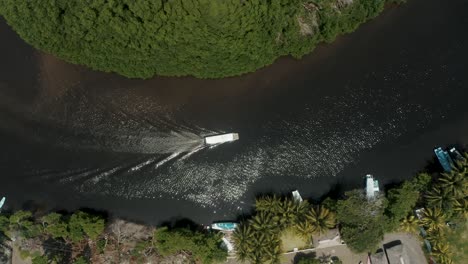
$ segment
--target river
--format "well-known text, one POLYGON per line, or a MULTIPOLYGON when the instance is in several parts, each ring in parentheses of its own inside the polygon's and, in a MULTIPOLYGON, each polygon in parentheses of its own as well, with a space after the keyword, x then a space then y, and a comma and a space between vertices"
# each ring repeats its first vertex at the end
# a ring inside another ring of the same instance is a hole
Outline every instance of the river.
POLYGON ((185 217, 204 223, 232 218, 249 211, 256 194, 270 192, 287 193, 297 188, 304 197, 317 199, 331 191, 338 192, 363 187, 365 174, 371 173, 385 185, 409 178, 433 160, 432 147, 468 144, 468 66, 468 35, 464 34, 468 24, 468 2, 463 0, 410 0, 404 6, 389 8, 379 17, 361 26, 356 32, 338 38, 333 44, 321 45, 311 54, 300 60, 281 58, 272 65, 251 74, 219 80, 157 77, 150 80, 132 80, 108 73, 96 72, 84 67, 70 64, 38 51, 23 42, 2 20, 0 24, 0 195, 7 197, 6 209, 25 207, 48 208, 72 210, 87 207, 104 210, 116 216, 152 223, 185 217), (209 148, 202 145, 204 135, 224 132, 239 132, 240 141, 209 148))

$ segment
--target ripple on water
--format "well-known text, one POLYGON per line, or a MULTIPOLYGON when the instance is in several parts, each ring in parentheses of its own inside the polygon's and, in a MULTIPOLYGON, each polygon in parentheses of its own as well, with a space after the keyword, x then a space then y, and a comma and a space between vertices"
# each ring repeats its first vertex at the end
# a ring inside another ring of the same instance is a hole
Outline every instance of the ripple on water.
MULTIPOLYGON (((194 139, 191 149, 180 148, 165 156, 150 156, 133 164, 119 166, 95 173, 92 177, 85 180, 78 189, 85 193, 97 193, 103 195, 113 195, 130 198, 154 198, 167 197, 192 201, 202 206, 214 208, 227 205, 239 205, 249 187, 265 175, 277 176, 292 175, 302 178, 333 177, 342 171, 347 165, 356 161, 363 150, 371 148, 383 140, 397 137, 406 131, 406 123, 411 116, 417 115, 419 120, 431 120, 430 116, 425 115, 428 110, 416 104, 402 104, 397 96, 388 99, 376 91, 368 101, 378 101, 372 104, 357 100, 360 95, 355 94, 339 98, 327 97, 324 103, 328 108, 306 107, 307 111, 297 118, 285 120, 272 120, 258 128, 258 140, 249 140, 247 145, 241 141, 232 144, 241 144, 240 151, 233 153, 224 153, 225 146, 221 145, 214 148, 207 148, 194 139), (385 116, 378 113, 387 112, 389 108, 395 109, 385 116)), ((178 130, 178 135, 190 140, 194 129, 189 132, 178 130)), ((145 139, 146 144, 159 144, 157 139, 145 139)), ((422 122, 421 126, 428 122, 422 122)))

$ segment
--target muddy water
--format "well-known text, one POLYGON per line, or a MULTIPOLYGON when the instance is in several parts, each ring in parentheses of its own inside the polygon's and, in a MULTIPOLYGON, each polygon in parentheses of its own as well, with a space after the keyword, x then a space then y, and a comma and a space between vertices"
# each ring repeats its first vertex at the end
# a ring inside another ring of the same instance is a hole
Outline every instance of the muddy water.
POLYGON ((254 194, 268 191, 287 192, 297 188, 304 196, 317 198, 333 189, 341 191, 362 186, 365 173, 372 173, 385 184, 408 178, 431 158, 433 147, 437 145, 466 144, 468 137, 468 109, 466 105, 468 79, 466 62, 468 58, 466 29, 468 18, 464 15, 468 2, 460 0, 412 0, 404 6, 390 9, 352 34, 341 37, 332 45, 322 45, 312 54, 299 61, 288 58, 279 59, 275 64, 248 75, 220 80, 199 80, 192 78, 156 78, 149 80, 131 80, 112 74, 93 71, 81 66, 72 65, 35 50, 26 44, 2 21, 0 25, 0 161, 1 175, 0 194, 8 197, 7 207, 14 208, 33 200, 41 206, 69 209, 91 207, 106 210, 116 215, 155 223, 173 217, 188 217, 203 222, 228 218, 249 209, 254 194), (231 131, 240 133, 240 141, 209 148, 202 144, 202 136, 231 131))

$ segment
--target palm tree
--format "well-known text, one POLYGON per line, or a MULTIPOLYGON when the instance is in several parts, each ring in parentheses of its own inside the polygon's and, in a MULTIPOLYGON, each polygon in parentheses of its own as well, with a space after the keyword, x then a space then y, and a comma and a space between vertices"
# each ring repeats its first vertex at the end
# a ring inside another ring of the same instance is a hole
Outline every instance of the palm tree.
POLYGON ((433 250, 431 254, 432 255, 438 259, 439 263, 444 264, 452 263, 451 256, 450 248, 449 248, 448 244, 436 243, 433 248, 433 250))
POLYGON ((453 204, 453 208, 456 213, 466 219, 468 218, 468 198, 461 198, 463 199, 454 200, 453 204))
POLYGON ((267 242, 267 255, 270 261, 270 264, 279 264, 280 262, 280 258, 282 250, 281 249, 281 244, 280 239, 276 236, 271 236, 267 242))
POLYGON ((438 243, 440 243, 440 241, 446 241, 446 234, 443 232, 436 231, 432 231, 427 233, 426 239, 434 245, 438 243))
POLYGON ((307 200, 300 202, 301 203, 296 202, 296 207, 294 208, 295 210, 297 220, 298 219, 303 219, 307 213, 310 206, 309 202, 307 200))
POLYGON ((298 236, 299 236, 306 241, 306 243, 310 244, 312 241, 312 234, 313 234, 315 229, 308 220, 305 220, 298 223, 294 226, 294 230, 298 236))
POLYGON ((251 263, 254 264, 264 264, 266 260, 265 257, 265 256, 262 252, 258 251, 253 251, 249 253, 249 258, 251 263))
POLYGON ((280 241, 277 235, 275 234, 270 235, 259 232, 255 232, 255 236, 251 240, 251 249, 246 256, 251 260, 252 263, 264 263, 270 260, 270 262, 279 260, 279 258, 281 251, 280 241))
POLYGON ((400 224, 400 230, 404 232, 410 233, 414 233, 417 232, 418 224, 418 220, 415 216, 411 215, 403 219, 400 224))
POLYGON ((249 254, 252 250, 252 239, 254 238, 254 234, 253 230, 249 225, 245 223, 241 223, 236 229, 233 233, 233 239, 234 245, 236 249, 237 258, 242 262, 243 262, 248 258, 249 254))
POLYGON ((270 213, 263 211, 259 211, 254 217, 249 220, 250 222, 251 227, 256 231, 263 234, 274 234, 278 230, 278 226, 277 224, 278 220, 276 216, 275 216, 270 213))
POLYGON ((281 200, 281 198, 280 198, 275 195, 271 196, 264 196, 256 198, 256 204, 255 202, 256 210, 259 211, 268 211, 276 214, 280 206, 281 200))
POLYGON ((432 207, 446 208, 446 207, 451 205, 453 202, 454 198, 453 194, 444 188, 440 187, 434 187, 434 188, 426 193, 425 197, 428 204, 432 207))
POLYGON ((292 200, 288 198, 285 198, 281 203, 278 212, 278 217, 279 222, 282 227, 289 226, 296 222, 299 216, 298 215, 298 208, 300 205, 292 200))
POLYGON ((468 167, 460 168, 456 167, 449 173, 443 173, 439 180, 439 185, 456 199, 458 199, 467 196, 468 192, 468 179, 467 174, 468 167))
POLYGON ((434 207, 436 208, 426 208, 423 213, 423 218, 421 219, 421 223, 427 228, 429 232, 433 232, 435 231, 439 232, 443 230, 446 226, 446 218, 444 214, 439 207, 434 207))
POLYGON ((326 208, 322 206, 317 206, 316 208, 312 207, 309 211, 306 216, 307 220, 309 221, 313 228, 315 233, 321 234, 328 230, 329 229, 335 227, 336 223, 336 218, 335 214, 326 208))

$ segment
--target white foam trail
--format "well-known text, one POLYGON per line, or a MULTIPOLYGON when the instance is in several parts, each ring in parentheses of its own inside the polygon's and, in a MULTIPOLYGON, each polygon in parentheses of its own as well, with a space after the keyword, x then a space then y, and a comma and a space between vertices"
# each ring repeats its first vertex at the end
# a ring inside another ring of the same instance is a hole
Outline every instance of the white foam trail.
POLYGON ((92 174, 99 172, 102 169, 95 169, 83 173, 72 175, 70 176, 59 180, 59 182, 63 183, 66 182, 70 182, 78 180, 86 177, 92 174))
POLYGON ((123 168, 121 167, 123 166, 118 166, 120 167, 117 167, 102 173, 92 178, 91 181, 94 183, 98 183, 101 179, 110 175, 123 168))
POLYGON ((132 172, 137 171, 146 166, 152 164, 150 163, 154 163, 156 160, 156 158, 152 158, 148 160, 135 166, 130 169, 129 168, 129 172, 132 172))
POLYGON ((175 152, 175 153, 164 159, 160 161, 155 165, 155 169, 156 169, 164 164, 169 161, 173 159, 178 156, 178 155, 182 153, 180 152, 175 152))
POLYGON ((209 147, 209 149, 213 149, 218 146, 222 145, 224 143, 218 143, 220 144, 216 144, 209 147))
POLYGON ((197 147, 180 158, 179 161, 182 161, 188 158, 194 154, 198 152, 206 147, 205 145, 200 145, 202 146, 197 147))

